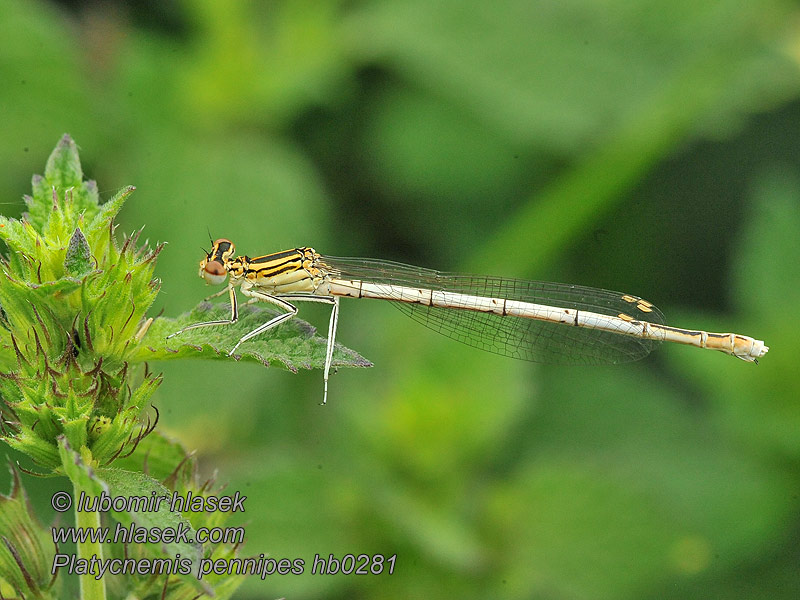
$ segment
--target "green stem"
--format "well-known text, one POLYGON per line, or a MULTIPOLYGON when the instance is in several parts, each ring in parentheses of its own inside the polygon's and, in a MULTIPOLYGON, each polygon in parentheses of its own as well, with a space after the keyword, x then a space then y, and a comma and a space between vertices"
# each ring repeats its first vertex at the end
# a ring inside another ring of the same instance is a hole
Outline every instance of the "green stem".
MULTIPOLYGON (((101 524, 99 511, 77 511, 78 501, 82 492, 87 499, 92 499, 95 495, 83 489, 79 484, 74 483, 74 497, 76 501, 76 528, 80 531, 98 531, 101 524)), ((80 600, 106 600, 106 594, 105 583, 102 578, 96 578, 92 571, 79 576, 80 586, 80 600)), ((103 551, 102 544, 88 536, 86 540, 77 544, 78 558, 90 561, 94 555, 96 561, 103 561, 103 551)))

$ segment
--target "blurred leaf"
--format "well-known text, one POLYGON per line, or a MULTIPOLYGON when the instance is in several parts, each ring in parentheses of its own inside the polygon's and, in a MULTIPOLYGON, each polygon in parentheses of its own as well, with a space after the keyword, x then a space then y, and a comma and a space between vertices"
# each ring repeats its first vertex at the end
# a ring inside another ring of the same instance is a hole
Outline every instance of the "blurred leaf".
MULTIPOLYGON (((244 589, 250 589, 253 597, 311 597, 328 596, 337 588, 347 588, 349 578, 345 576, 318 577, 310 574, 316 553, 326 560, 331 552, 340 555, 370 551, 353 527, 355 516, 347 512, 347 474, 312 463, 304 454, 292 454, 279 448, 269 447, 264 454, 247 454, 238 460, 247 473, 248 506, 269 506, 270 510, 259 513, 259 526, 248 528, 248 548, 269 550, 270 555, 277 560, 296 557, 304 560, 304 575, 278 579, 268 577, 266 583, 251 577, 246 580, 244 589), (334 497, 321 494, 333 485, 344 493, 334 497)), ((331 454, 338 454, 331 448, 331 454)))
POLYGON ((95 132, 100 124, 93 115, 90 90, 81 76, 81 51, 74 43, 71 29, 65 22, 63 13, 52 3, 39 2, 33 3, 16 0, 0 0, 0 38, 3 42, 0 54, 0 74, 5 83, 0 98, 0 114, 2 118, 5 144, 0 145, 0 187, 8 190, 19 174, 32 172, 40 167, 40 157, 50 151, 54 136, 68 130, 84 141, 89 137, 86 132, 95 132))
POLYGON ((764 340, 771 350, 756 366, 735 364, 721 365, 711 357, 692 357, 675 353, 670 353, 682 370, 692 374, 695 380, 714 401, 727 423, 743 437, 772 452, 776 451, 800 458, 800 380, 796 377, 795 356, 786 350, 796 344, 799 327, 785 319, 800 303, 800 246, 797 242, 797 233, 800 229, 800 180, 792 169, 774 168, 762 175, 753 191, 746 228, 737 237, 735 267, 730 277, 740 317, 733 324, 730 319, 717 316, 695 315, 684 317, 703 324, 703 328, 742 333, 764 340))
MULTIPOLYGON (((512 144, 501 133, 487 127, 468 110, 424 93, 398 87, 385 90, 368 124, 369 128, 364 135, 364 143, 370 147, 365 159, 372 161, 377 183, 386 187, 385 193, 390 193, 400 198, 444 195, 460 199, 462 206, 471 206, 477 211, 488 204, 486 211, 495 207, 487 199, 497 197, 499 191, 511 186, 526 175, 520 172, 519 145, 512 144), (388 181, 380 182, 380 176, 387 177, 388 181)), ((434 209, 441 203, 434 203, 429 209, 434 209)))
POLYGON ((58 588, 52 589, 53 585, 59 583, 51 574, 54 560, 54 546, 50 529, 41 524, 31 509, 27 493, 21 483, 18 470, 11 465, 11 492, 6 496, 0 492, 0 573, 0 596, 7 594, 20 595, 44 600, 59 597, 58 588))
MULTIPOLYGON (((759 72, 750 71, 752 82, 765 83, 767 73, 794 78, 795 68, 776 49, 763 46, 763 31, 752 24, 756 23, 766 30, 780 31, 787 27, 782 19, 792 7, 782 1, 694 3, 686 0, 666 4, 658 0, 632 3, 579 1, 567 3, 512 0, 499 5, 451 0, 433 3, 414 0, 403 2, 365 3, 351 18, 349 33, 355 50, 365 56, 380 57, 396 67, 405 76, 470 109, 512 139, 578 153, 584 152, 587 143, 622 125, 676 83, 681 82, 688 110, 696 97, 709 98, 728 106, 733 105, 718 86, 744 65, 735 58, 772 56, 761 63, 759 72), (684 77, 701 64, 716 64, 725 73, 704 70, 707 80, 684 77), (369 30, 371 35, 356 35, 369 30)), ((748 96, 747 110, 762 108, 757 86, 739 87, 737 98, 748 96)), ((800 85, 795 80, 792 90, 796 94, 800 85)))
POLYGON ((133 452, 129 455, 118 459, 114 464, 119 468, 125 470, 133 470, 144 473, 157 480, 166 480, 168 476, 173 475, 177 465, 181 464, 187 457, 187 453, 180 443, 167 437, 163 431, 155 430, 140 441, 133 452))
MULTIPOLYGON (((384 2, 364 5, 352 16, 349 30, 356 53, 383 59, 440 103, 440 113, 471 113, 485 125, 484 148, 475 147, 468 161, 477 170, 472 179, 489 180, 498 160, 480 162, 482 152, 491 152, 501 135, 509 142, 503 168, 510 168, 513 147, 544 148, 553 156, 577 159, 542 192, 529 198, 461 268, 475 272, 500 273, 510 247, 526 261, 509 275, 530 276, 625 196, 626 191, 681 141, 714 124, 764 109, 764 89, 769 90, 769 105, 800 90, 796 64, 787 59, 783 48, 765 46, 754 21, 780 39, 790 33, 780 16, 791 9, 782 1, 749 3, 728 0, 711 5, 688 2, 572 3, 511 1, 498 5, 452 1, 440 2, 384 2)), ((423 140, 431 135, 425 118, 408 120, 401 104, 388 97, 384 105, 399 107, 393 115, 383 114, 381 131, 403 131, 381 139, 390 173, 402 182, 413 181, 430 151, 421 143, 416 154, 402 152, 406 139, 423 140), (407 157, 405 166, 397 161, 396 157, 407 157)), ((426 175, 419 181, 446 179, 454 161, 463 160, 464 148, 430 159, 425 170, 441 169, 426 175)), ((518 164, 519 178, 529 174, 530 150, 518 164)), ((500 213, 504 205, 501 189, 490 195, 500 213)), ((440 190, 431 186, 428 196, 440 198, 440 190)))
POLYGON ((372 485, 370 503, 384 515, 396 515, 392 527, 397 529, 396 536, 410 539, 439 568, 466 571, 477 568, 487 560, 487 554, 469 516, 460 510, 461 502, 447 503, 440 495, 430 499, 426 489, 413 489, 395 473, 381 469, 380 465, 374 464, 370 470, 372 485))
POLYGON ((794 508, 797 485, 785 479, 780 469, 750 455, 715 426, 712 418, 682 404, 672 390, 653 388, 654 380, 617 369, 592 369, 592 376, 553 377, 544 391, 548 396, 560 400, 546 403, 532 428, 522 434, 538 440, 532 449, 534 460, 520 462, 520 471, 491 491, 488 513, 498 550, 508 571, 497 573, 518 589, 520 598, 540 594, 556 597, 593 598, 638 598, 643 585, 660 577, 679 578, 722 569, 735 569, 740 562, 760 555, 783 530, 794 508))
POLYGON ((362 444, 369 444, 374 455, 380 456, 399 473, 412 473, 422 481, 439 481, 439 490, 446 490, 466 473, 491 463, 498 451, 497 441, 504 438, 525 412, 531 399, 529 382, 537 367, 526 362, 510 360, 466 347, 421 328, 412 341, 404 337, 405 328, 402 317, 398 317, 396 327, 385 327, 382 339, 387 348, 376 372, 365 374, 362 385, 370 392, 360 409, 348 415, 359 431, 362 444), (381 371, 393 372, 398 380, 390 380, 381 371), (373 398, 382 398, 379 404, 373 398))
POLYGON ((140 535, 144 532, 154 528, 160 532, 168 531, 177 532, 185 531, 187 537, 193 542, 187 543, 181 541, 161 542, 157 545, 157 550, 173 558, 177 556, 192 560, 192 574, 184 578, 196 587, 200 587, 197 577, 200 561, 203 557, 203 545, 195 541, 195 532, 188 520, 178 511, 171 510, 170 499, 173 493, 158 481, 143 473, 113 468, 105 468, 98 471, 99 476, 108 484, 108 495, 113 498, 144 498, 148 500, 152 497, 167 498, 158 505, 158 510, 148 510, 149 505, 147 501, 140 505, 144 510, 113 511, 116 520, 126 527, 135 526, 140 535))
POLYGON ((349 69, 337 30, 339 1, 316 1, 310 11, 307 2, 291 0, 267 4, 233 5, 204 0, 198 0, 186 5, 202 34, 202 42, 197 45, 192 63, 180 75, 180 89, 185 90, 184 104, 198 117, 216 119, 222 115, 232 121, 249 121, 256 117, 260 121, 283 123, 309 104, 327 103, 349 69))
POLYGON ((746 227, 737 245, 737 256, 741 268, 734 271, 733 282, 738 292, 736 296, 743 311, 763 318, 776 316, 800 304, 800 286, 796 285, 800 278, 800 246, 797 242, 797 233, 800 229, 800 179, 792 166, 774 168, 764 173, 755 181, 746 227))

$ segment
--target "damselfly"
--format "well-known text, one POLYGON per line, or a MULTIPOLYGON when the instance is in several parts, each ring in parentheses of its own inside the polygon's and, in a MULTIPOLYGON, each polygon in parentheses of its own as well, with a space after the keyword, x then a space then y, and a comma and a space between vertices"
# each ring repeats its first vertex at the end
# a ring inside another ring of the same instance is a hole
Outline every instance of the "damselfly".
POLYGON ((721 351, 752 363, 769 351, 764 342, 744 335, 683 329, 665 325, 662 313, 652 304, 636 296, 582 286, 440 272, 382 260, 320 256, 313 248, 304 247, 253 258, 242 256, 234 258, 235 245, 227 239, 217 239, 200 264, 199 274, 210 284, 220 285, 228 278, 228 287, 211 297, 228 292, 231 304, 231 319, 195 323, 167 337, 172 337, 194 328, 235 323, 238 319, 237 286, 249 298, 270 303, 284 311, 243 336, 228 354, 232 356, 241 344, 293 317, 299 312, 293 302, 318 302, 332 304, 324 369, 324 404, 327 399, 328 380, 334 348, 340 297, 387 299, 417 321, 446 336, 489 352, 520 359, 551 364, 615 364, 643 359, 661 340, 721 351))

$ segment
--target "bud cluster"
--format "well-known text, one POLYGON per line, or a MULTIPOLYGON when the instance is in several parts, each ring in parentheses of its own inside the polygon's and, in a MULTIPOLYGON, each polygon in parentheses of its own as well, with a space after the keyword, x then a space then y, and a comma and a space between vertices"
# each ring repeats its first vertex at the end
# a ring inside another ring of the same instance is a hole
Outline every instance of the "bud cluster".
POLYGON ((48 159, 44 176, 33 176, 33 196, 26 196, 27 211, 20 220, 0 217, 0 238, 5 242, 6 254, 0 258, 0 386, 3 440, 45 468, 63 473, 57 440, 63 435, 71 446, 96 465, 106 465, 129 452, 153 427, 146 413, 149 399, 161 380, 135 359, 135 350, 149 322, 144 316, 157 294, 160 283, 152 277, 156 258, 161 248, 137 247, 138 232, 118 246, 114 238, 114 218, 134 188, 126 187, 110 200, 100 205, 96 183, 84 180, 76 146, 70 136, 64 136, 48 159))

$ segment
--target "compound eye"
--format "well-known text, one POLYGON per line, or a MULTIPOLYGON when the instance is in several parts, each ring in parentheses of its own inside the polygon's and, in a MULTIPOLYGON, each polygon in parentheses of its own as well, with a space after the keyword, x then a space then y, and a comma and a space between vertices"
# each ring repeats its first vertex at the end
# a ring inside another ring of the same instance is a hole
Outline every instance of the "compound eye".
POLYGON ((206 262, 202 270, 202 276, 209 284, 216 285, 223 283, 227 276, 227 272, 222 263, 218 261, 212 260, 206 262))
POLYGON ((214 276, 220 276, 225 275, 226 272, 224 266, 218 261, 213 260, 211 261, 207 261, 204 269, 207 274, 214 276))

